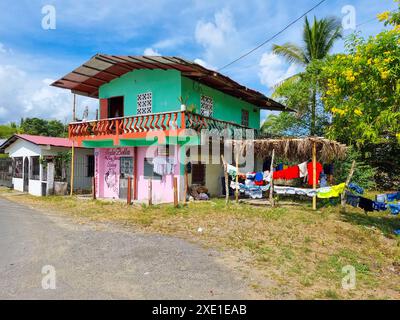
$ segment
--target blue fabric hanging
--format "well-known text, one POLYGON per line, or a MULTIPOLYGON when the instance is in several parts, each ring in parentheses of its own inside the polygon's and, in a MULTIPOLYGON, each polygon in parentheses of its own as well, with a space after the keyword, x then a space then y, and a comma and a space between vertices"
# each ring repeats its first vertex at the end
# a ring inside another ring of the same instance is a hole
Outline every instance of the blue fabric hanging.
POLYGON ((364 193, 364 189, 355 183, 350 183, 348 187, 350 188, 348 189, 350 189, 358 194, 363 195, 364 193))

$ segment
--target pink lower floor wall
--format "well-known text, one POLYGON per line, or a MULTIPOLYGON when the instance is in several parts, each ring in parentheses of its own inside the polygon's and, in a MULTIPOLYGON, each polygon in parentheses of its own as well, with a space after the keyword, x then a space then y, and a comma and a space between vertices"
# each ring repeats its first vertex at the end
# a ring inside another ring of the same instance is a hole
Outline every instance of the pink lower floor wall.
MULTIPOLYGON (((154 147, 132 147, 110 148, 103 148, 95 149, 95 170, 96 194, 98 198, 115 199, 126 198, 127 176, 136 172, 136 183, 137 197, 133 200, 142 201, 147 201, 149 197, 149 184, 150 178, 145 176, 145 159, 153 159, 158 156, 159 148, 154 147)), ((152 179, 152 199, 153 203, 164 203, 173 202, 174 198, 173 181, 176 176, 178 180, 178 194, 182 194, 182 187, 183 179, 180 174, 179 155, 179 147, 175 145, 170 153, 175 162, 173 173, 165 175, 157 179, 152 179)))

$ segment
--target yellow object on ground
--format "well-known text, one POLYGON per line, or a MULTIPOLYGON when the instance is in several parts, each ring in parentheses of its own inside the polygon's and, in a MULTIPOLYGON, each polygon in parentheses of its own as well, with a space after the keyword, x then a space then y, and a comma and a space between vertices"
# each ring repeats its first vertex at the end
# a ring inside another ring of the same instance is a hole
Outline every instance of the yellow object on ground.
POLYGON ((338 185, 319 189, 317 195, 318 198, 326 199, 335 197, 339 197, 341 193, 343 193, 346 187, 346 183, 343 183, 338 185))

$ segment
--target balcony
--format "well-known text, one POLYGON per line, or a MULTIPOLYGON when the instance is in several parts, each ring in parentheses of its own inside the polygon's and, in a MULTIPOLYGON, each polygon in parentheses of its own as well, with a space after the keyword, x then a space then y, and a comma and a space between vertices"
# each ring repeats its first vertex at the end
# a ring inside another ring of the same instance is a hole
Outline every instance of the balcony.
POLYGON ((144 138, 150 134, 156 136, 162 132, 168 136, 176 136, 186 129, 191 129, 198 132, 204 129, 223 131, 223 130, 246 129, 250 128, 231 122, 221 120, 186 111, 177 111, 173 112, 169 112, 130 116, 118 118, 104 119, 94 121, 76 122, 69 124, 69 138, 78 142, 79 146, 83 140, 93 140, 110 139, 117 140, 121 138, 126 139, 144 138))

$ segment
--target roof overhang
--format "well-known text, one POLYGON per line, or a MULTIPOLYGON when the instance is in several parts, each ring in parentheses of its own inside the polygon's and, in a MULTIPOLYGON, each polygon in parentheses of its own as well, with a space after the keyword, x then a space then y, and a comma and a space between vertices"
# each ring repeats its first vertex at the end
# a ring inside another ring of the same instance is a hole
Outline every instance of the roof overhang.
POLYGON ((97 54, 88 61, 52 84, 52 86, 71 90, 71 92, 80 95, 98 98, 99 94, 99 87, 129 72, 140 69, 148 69, 177 70, 184 76, 235 97, 241 99, 262 109, 278 111, 294 111, 267 97, 263 94, 257 91, 250 89, 219 73, 205 68, 200 65, 177 57, 157 56, 122 56, 101 54, 97 54))

